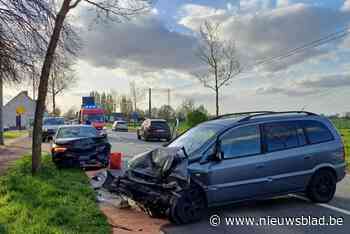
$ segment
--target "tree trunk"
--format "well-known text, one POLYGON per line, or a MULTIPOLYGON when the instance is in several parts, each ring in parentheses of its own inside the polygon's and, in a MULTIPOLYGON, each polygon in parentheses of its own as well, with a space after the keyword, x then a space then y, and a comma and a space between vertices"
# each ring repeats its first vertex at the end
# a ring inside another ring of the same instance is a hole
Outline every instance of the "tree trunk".
POLYGON ((219 114, 219 90, 217 87, 215 91, 216 95, 216 115, 218 118, 219 114))
POLYGON ((55 117, 56 104, 55 97, 56 97, 55 88, 55 81, 53 77, 52 76, 53 81, 52 79, 52 112, 55 117))
POLYGON ((1 75, 0 76, 0 145, 4 145, 3 123, 3 79, 1 75))
POLYGON ((64 0, 62 4, 61 8, 56 18, 53 33, 51 37, 45 57, 41 73, 38 92, 38 96, 36 105, 34 125, 33 129, 32 148, 32 175, 36 174, 40 169, 41 163, 41 154, 42 132, 42 125, 45 108, 45 103, 46 99, 51 66, 52 66, 53 58, 59 39, 65 18, 69 10, 69 5, 72 0, 64 0))

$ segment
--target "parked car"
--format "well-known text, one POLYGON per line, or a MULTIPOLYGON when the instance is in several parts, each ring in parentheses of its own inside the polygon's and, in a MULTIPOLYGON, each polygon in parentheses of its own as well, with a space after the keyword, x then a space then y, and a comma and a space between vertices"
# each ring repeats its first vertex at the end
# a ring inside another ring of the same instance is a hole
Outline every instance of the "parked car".
POLYGON ((52 157, 53 162, 59 167, 80 167, 84 168, 93 167, 105 167, 108 165, 111 148, 111 146, 106 136, 101 134, 93 127, 89 125, 66 125, 68 126, 63 126, 58 129, 51 149, 52 157))
POLYGON ((42 136, 42 138, 43 142, 47 142, 53 139, 53 137, 56 133, 57 129, 62 125, 65 125, 65 121, 63 117, 47 117, 43 119, 42 136))
POLYGON ((112 130, 115 131, 128 131, 128 123, 126 121, 122 120, 117 120, 116 122, 115 120, 112 126, 112 130))
POLYGON ((293 193, 305 193, 312 202, 323 203, 329 202, 333 197, 336 190, 336 184, 344 178, 346 165, 344 145, 340 136, 330 121, 326 118, 310 112, 259 112, 223 116, 219 118, 202 123, 184 133, 164 147, 134 157, 129 163, 129 167, 125 174, 112 180, 109 173, 104 186, 112 192, 123 194, 138 202, 153 216, 167 215, 172 222, 179 223, 187 223, 199 220, 207 207, 254 199, 265 198, 293 193))
POLYGON ((142 124, 140 128, 137 129, 137 138, 140 139, 148 140, 153 139, 160 139, 158 140, 164 139, 168 141, 170 141, 172 136, 171 135, 171 131, 169 126, 166 121, 167 120, 161 119, 146 119, 142 124))

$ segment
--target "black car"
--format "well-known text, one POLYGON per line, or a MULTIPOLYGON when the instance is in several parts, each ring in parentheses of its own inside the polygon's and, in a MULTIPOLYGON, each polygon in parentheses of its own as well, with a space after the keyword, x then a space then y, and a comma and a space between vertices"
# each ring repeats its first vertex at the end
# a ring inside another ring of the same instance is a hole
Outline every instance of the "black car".
POLYGON ((164 139, 168 141, 170 141, 172 137, 171 134, 170 128, 166 121, 163 119, 147 119, 142 123, 141 128, 137 129, 137 135, 138 139, 142 139, 142 138, 147 141, 147 140, 152 139, 160 139, 158 140, 164 139))
POLYGON ((111 146, 108 141, 107 136, 99 134, 97 130, 94 127, 85 125, 72 125, 68 126, 63 126, 58 129, 51 149, 53 162, 59 167, 79 167, 83 168, 94 167, 105 167, 108 165, 111 146))

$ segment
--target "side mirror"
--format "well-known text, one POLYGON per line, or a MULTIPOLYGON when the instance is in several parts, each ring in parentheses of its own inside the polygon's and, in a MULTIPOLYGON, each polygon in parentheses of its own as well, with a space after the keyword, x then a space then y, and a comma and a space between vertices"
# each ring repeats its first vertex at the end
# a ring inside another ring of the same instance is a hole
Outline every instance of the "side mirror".
POLYGON ((221 141, 219 140, 218 139, 216 146, 215 157, 214 157, 216 161, 222 161, 224 157, 224 153, 223 153, 221 145, 221 141))
POLYGON ((211 161, 216 161, 218 162, 223 160, 224 156, 224 155, 221 148, 221 141, 218 140, 216 143, 215 148, 212 149, 211 151, 212 151, 209 155, 208 159, 211 161))

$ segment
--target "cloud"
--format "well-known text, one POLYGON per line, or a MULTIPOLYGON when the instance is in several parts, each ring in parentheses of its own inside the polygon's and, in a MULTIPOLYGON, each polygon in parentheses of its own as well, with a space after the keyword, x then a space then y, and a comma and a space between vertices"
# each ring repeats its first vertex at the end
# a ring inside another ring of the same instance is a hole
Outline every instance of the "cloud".
POLYGON ((289 0, 277 0, 276 2, 276 6, 279 7, 285 7, 289 5, 289 0))
MULTIPOLYGON (((229 39, 233 38, 236 42, 238 51, 241 55, 243 64, 254 64, 259 60, 280 55, 294 48, 302 46, 308 43, 330 34, 349 24, 350 18, 350 12, 313 5, 284 3, 282 7, 272 9, 270 6, 270 1, 250 1, 244 1, 245 7, 248 5, 258 5, 260 10, 256 12, 252 11, 240 11, 236 14, 230 14, 224 11, 217 11, 221 14, 206 17, 206 19, 222 19, 222 37, 229 39)), ((305 50, 301 53, 290 57, 275 65, 264 66, 263 70, 277 71, 306 61, 311 58, 314 58, 320 55, 329 53, 337 43, 341 43, 341 39, 322 47, 305 50)), ((189 10, 187 15, 178 22, 192 30, 197 30, 210 9, 204 9, 198 4, 197 10, 193 10, 193 15, 189 10), (197 12, 202 12, 202 16, 197 12)), ((191 4, 191 9, 196 9, 195 5, 191 4)))
POLYGON ((349 11, 350 9, 350 0, 345 0, 343 6, 342 5, 342 10, 347 11, 349 11))
POLYGON ((240 10, 246 12, 254 12, 262 10, 265 10, 273 7, 274 3, 274 1, 270 0, 242 0, 244 1, 240 1, 240 10))
MULTIPOLYGON (((93 26, 92 30, 86 31, 83 35, 85 43, 81 58, 94 66, 98 67, 115 68, 120 67, 129 68, 130 71, 141 69, 153 70, 162 69, 188 70, 195 66, 197 61, 193 51, 196 46, 196 40, 194 37, 169 30, 157 17, 155 14, 148 14, 120 24, 103 22, 99 25, 93 26)), ((89 12, 82 12, 82 24, 87 26, 90 19, 89 12)))
POLYGON ((306 78, 299 81, 288 82, 284 85, 280 87, 270 86, 261 87, 256 90, 256 94, 261 95, 273 95, 280 94, 284 95, 297 97, 298 96, 302 96, 318 94, 328 90, 346 87, 350 86, 350 74, 346 73, 347 74, 332 74, 316 77, 306 78))
POLYGON ((178 20, 178 24, 182 25, 195 31, 198 30, 205 20, 209 19, 214 21, 221 22, 227 20, 229 16, 229 13, 224 9, 218 9, 207 6, 194 4, 185 4, 185 5, 181 7, 179 13, 181 17, 179 21, 178 20))

